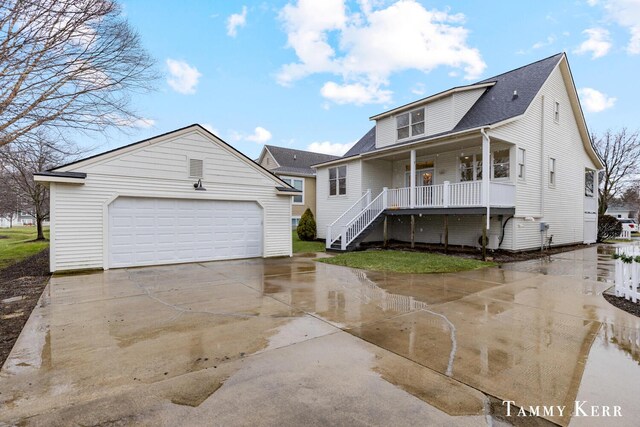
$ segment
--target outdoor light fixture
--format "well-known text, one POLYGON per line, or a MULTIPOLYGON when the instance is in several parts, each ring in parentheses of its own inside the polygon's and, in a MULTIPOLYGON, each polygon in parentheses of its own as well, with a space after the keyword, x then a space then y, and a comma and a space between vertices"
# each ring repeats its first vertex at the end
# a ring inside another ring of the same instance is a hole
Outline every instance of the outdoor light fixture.
POLYGON ((206 187, 205 189, 202 184, 201 179, 199 179, 198 182, 193 184, 195 190, 198 191, 206 191, 206 187))

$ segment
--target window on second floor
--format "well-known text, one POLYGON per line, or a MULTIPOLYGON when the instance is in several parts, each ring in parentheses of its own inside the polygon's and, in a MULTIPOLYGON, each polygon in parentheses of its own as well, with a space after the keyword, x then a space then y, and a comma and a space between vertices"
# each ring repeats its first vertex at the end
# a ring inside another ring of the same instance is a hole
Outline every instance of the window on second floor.
POLYGON ((282 177, 282 180, 296 189, 301 191, 302 193, 293 197, 293 204, 304 204, 304 179, 300 178, 282 177))
POLYGON ((346 165, 330 168, 329 169, 329 196, 346 195, 346 182, 347 170, 346 165))
POLYGON ((595 171, 591 170, 586 170, 585 173, 585 196, 588 197, 594 197, 595 191, 595 171))
POLYGON ((556 159, 554 158, 549 158, 549 186, 555 186, 556 182, 556 159))
POLYGON ((506 149, 493 152, 492 173, 493 179, 498 179, 509 178, 510 174, 510 154, 509 149, 506 149))
POLYGON ((555 103, 554 101, 554 121, 557 123, 559 123, 560 117, 560 103, 556 101, 555 103))
POLYGON ((525 178, 525 166, 526 154, 525 149, 521 148, 518 148, 517 169, 518 178, 523 179, 525 178))
POLYGON ((396 115, 397 135, 397 139, 400 140, 419 135, 424 134, 425 130, 425 123, 424 108, 420 108, 403 114, 396 115))

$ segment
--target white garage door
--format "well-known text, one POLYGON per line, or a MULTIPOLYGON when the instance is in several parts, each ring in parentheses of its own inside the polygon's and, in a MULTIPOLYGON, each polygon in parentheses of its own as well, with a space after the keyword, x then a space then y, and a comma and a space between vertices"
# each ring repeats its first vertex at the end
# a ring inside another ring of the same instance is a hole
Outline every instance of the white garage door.
POLYGON ((109 207, 109 267, 122 267, 254 257, 262 257, 262 208, 254 202, 136 198, 118 198, 109 207))

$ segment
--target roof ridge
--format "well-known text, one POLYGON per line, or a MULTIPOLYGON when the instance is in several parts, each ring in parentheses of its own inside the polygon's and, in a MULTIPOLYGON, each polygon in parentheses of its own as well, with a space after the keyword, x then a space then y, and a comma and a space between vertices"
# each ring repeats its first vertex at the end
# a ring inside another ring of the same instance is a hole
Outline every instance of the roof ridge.
POLYGON ((557 56, 564 56, 566 52, 560 52, 545 58, 532 62, 510 70, 476 82, 474 84, 488 83, 488 82, 492 81, 497 78, 516 71, 525 68, 532 66, 536 64, 550 59, 557 56))

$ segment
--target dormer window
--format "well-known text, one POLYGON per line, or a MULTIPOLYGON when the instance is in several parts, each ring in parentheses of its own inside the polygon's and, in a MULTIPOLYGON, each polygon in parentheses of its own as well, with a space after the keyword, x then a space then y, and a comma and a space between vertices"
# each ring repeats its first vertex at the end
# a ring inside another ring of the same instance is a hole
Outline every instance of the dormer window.
POLYGON ((424 112, 424 108, 420 108, 403 114, 396 115, 397 133, 397 139, 400 140, 424 134, 425 129, 424 124, 425 119, 424 112))

